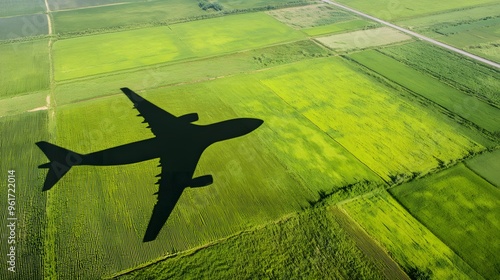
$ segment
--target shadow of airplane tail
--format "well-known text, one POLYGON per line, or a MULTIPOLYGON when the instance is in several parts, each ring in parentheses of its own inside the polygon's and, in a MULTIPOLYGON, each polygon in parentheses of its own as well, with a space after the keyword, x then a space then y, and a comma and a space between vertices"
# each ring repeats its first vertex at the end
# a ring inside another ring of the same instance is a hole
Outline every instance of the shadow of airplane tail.
POLYGON ((77 165, 81 163, 83 159, 82 155, 58 146, 49 143, 44 141, 42 141, 35 144, 42 150, 49 160, 50 162, 38 166, 38 168, 49 168, 42 191, 45 191, 50 189, 69 171, 72 166, 77 165))

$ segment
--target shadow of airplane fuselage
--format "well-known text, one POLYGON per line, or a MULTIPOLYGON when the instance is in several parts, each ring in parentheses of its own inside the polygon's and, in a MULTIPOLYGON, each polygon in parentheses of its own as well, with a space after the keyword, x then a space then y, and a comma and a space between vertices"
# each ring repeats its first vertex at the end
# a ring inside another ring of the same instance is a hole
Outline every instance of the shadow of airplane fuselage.
POLYGON ((38 167, 49 169, 42 191, 50 190, 73 166, 85 165, 104 166, 129 164, 160 158, 161 173, 157 175, 159 188, 157 194, 158 201, 153 210, 153 214, 150 221, 143 242, 154 240, 168 218, 185 187, 200 187, 210 185, 213 181, 212 176, 208 175, 192 178, 200 157, 205 149, 214 143, 244 135, 254 130, 264 122, 259 119, 243 118, 228 120, 208 125, 201 125, 191 124, 199 118, 195 113, 185 115, 180 117, 176 117, 157 107, 127 88, 121 89, 133 103, 135 108, 141 113, 137 116, 143 116, 156 137, 119 146, 87 154, 79 154, 46 142, 38 142, 37 145, 51 161, 38 167))

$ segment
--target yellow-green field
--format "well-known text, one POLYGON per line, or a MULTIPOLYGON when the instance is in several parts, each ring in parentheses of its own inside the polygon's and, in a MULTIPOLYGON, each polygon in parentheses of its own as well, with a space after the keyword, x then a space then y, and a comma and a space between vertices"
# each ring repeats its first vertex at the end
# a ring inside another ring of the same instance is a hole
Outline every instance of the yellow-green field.
POLYGON ((304 38, 303 34, 292 29, 263 13, 253 13, 235 16, 231 16, 166 26, 75 38, 57 41, 54 45, 55 80, 63 80, 75 78, 161 63, 176 61, 188 58, 205 57, 266 46, 267 45, 297 40, 304 38))
POLYGON ((367 75, 356 65, 340 58, 327 58, 299 62, 289 66, 277 67, 273 70, 259 73, 257 77, 276 94, 349 151, 386 181, 394 181, 397 175, 410 176, 414 173, 426 173, 438 166, 437 158, 445 162, 464 157, 470 153, 482 150, 482 146, 461 135, 458 128, 447 119, 418 104, 408 102, 395 90, 382 84, 376 79, 367 75))

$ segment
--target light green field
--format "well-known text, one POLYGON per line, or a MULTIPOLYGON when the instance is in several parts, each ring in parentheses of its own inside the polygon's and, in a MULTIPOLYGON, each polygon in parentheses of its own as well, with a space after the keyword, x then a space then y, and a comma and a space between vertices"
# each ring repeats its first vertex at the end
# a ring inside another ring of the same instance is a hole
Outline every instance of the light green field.
POLYGON ((57 41, 54 45, 54 52, 55 76, 56 80, 64 80, 154 64, 176 61, 189 58, 210 56, 261 47, 271 44, 302 39, 305 35, 280 23, 271 17, 263 13, 252 13, 173 25, 91 36, 70 39, 57 41))
POLYGON ((271 15, 280 21, 292 27, 299 29, 325 25, 357 19, 354 15, 348 13, 334 6, 325 4, 320 4, 318 5, 312 5, 288 8, 269 11, 268 14, 271 15))
POLYGON ((493 151, 495 152, 486 153, 469 160, 465 162, 466 166, 480 176, 485 179, 492 184, 500 188, 500 173, 497 171, 500 170, 500 150, 493 151))
POLYGON ((498 24, 493 26, 479 27, 447 36, 435 37, 444 42, 460 48, 496 62, 500 62, 500 24, 498 24))
POLYGON ((359 19, 342 22, 325 25, 310 28, 306 28, 301 30, 310 36, 315 36, 333 33, 338 33, 357 30, 362 29, 366 29, 371 28, 376 26, 376 24, 368 21, 359 19))
POLYGON ((477 0, 469 1, 465 0, 449 1, 441 1, 437 2, 432 0, 424 0, 420 1, 402 0, 398 1, 384 0, 374 2, 369 0, 338 0, 337 2, 344 4, 350 7, 380 18, 391 21, 399 20, 407 18, 411 18, 439 12, 444 12, 448 10, 459 9, 485 4, 491 4, 498 2, 494 0, 477 0))
POLYGON ((190 251, 123 276, 117 279, 213 279, 362 279, 385 279, 377 269, 357 247, 348 233, 330 216, 325 214, 326 210, 322 208, 308 210, 301 214, 288 216, 282 220, 250 232, 245 232, 222 242, 198 251, 190 251))
POLYGON ((122 73, 103 76, 58 84, 55 90, 56 103, 62 105, 107 95, 120 94, 119 88, 128 85, 134 85, 135 90, 140 90, 182 83, 190 83, 204 81, 215 78, 238 74, 246 73, 277 65, 290 63, 314 57, 328 56, 330 52, 310 40, 305 40, 275 46, 208 58, 180 63, 176 63, 122 73))
POLYGON ((414 43, 395 46, 381 49, 379 51, 407 64, 415 69, 429 73, 440 80, 489 103, 500 108, 500 96, 497 89, 500 88, 500 72, 499 72, 474 61, 464 58, 463 56, 452 53, 442 48, 438 47, 422 42, 414 42, 414 43))
POLYGON ((466 21, 473 21, 482 19, 482 18, 498 16, 498 9, 500 9, 500 3, 492 3, 491 5, 487 5, 474 7, 470 7, 466 9, 462 9, 453 11, 448 11, 444 13, 434 14, 426 16, 419 17, 406 20, 398 21, 397 24, 404 27, 411 28, 425 29, 426 27, 430 27, 434 25, 445 25, 453 23, 458 23, 466 21))
POLYGON ((48 40, 33 41, 18 43, 4 44, 0 45, 0 71, 0 98, 12 97, 23 93, 48 89, 49 85, 49 67, 48 44, 48 40))
POLYGON ((19 96, 2 99, 0 99, 0 117, 8 115, 20 114, 32 110, 40 110, 46 106, 47 101, 48 91, 42 91, 19 96))
POLYGON ((324 45, 336 51, 344 51, 385 45, 413 39, 410 36, 388 27, 382 27, 380 28, 363 30, 340 34, 332 35, 325 37, 320 37, 315 39, 324 45))
MULTIPOLYGON (((384 247, 388 250, 389 254, 404 268, 415 267, 422 271, 430 271, 431 279, 482 279, 482 277, 478 274, 451 249, 437 237, 428 229, 420 223, 386 192, 382 191, 371 196, 365 196, 340 206, 352 217, 374 238, 384 247)), ((447 227, 442 229, 450 229, 447 227)))
POLYGON ((483 150, 481 146, 461 135, 461 128, 456 124, 423 106, 409 102, 395 90, 385 86, 376 79, 367 75, 356 65, 340 58, 326 58, 299 62, 289 66, 281 66, 269 71, 261 72, 257 76, 263 84, 270 88, 281 98, 349 151, 386 181, 394 181, 397 175, 410 176, 414 173, 425 173, 439 165, 434 158, 438 158, 446 162, 466 156, 469 152, 483 150))
POLYGON ((500 263, 497 257, 500 247, 500 241, 496 238, 500 230, 500 219, 498 215, 500 211, 500 190, 476 175, 461 163, 454 167, 427 178, 394 188, 390 190, 398 201, 441 240, 445 243, 472 267, 486 279, 493 279, 500 274, 500 263))
POLYGON ((370 50, 352 54, 349 57, 376 72, 418 94, 442 106, 452 112, 462 117, 491 132, 496 132, 500 131, 500 110, 488 104, 467 95, 456 89, 441 82, 437 79, 420 72, 381 53, 373 50, 370 50))
MULTIPOLYGON (((156 241, 146 244, 141 243, 155 200, 153 194, 157 189, 155 175, 160 172, 156 160, 126 166, 73 168, 52 190, 49 202, 55 230, 56 273, 63 279, 76 275, 85 278, 94 278, 132 267, 170 253, 199 246, 260 224, 278 219, 285 214, 299 210, 320 198, 319 192, 328 193, 347 185, 367 181, 381 183, 380 179, 328 136, 255 79, 244 75, 207 82, 148 91, 147 98, 152 102, 176 115, 198 111, 201 125, 238 117, 251 117, 264 119, 264 125, 247 136, 211 146, 203 155, 194 176, 213 174, 214 184, 206 188, 186 190, 156 241), (86 188, 79 188, 81 182, 86 182, 86 188)), ((58 107, 56 118, 57 144, 82 153, 94 151, 154 136, 141 123, 126 96, 121 95, 58 107)))
POLYGON ((35 112, 21 115, 0 117, 0 153, 2 157, 0 164, 3 188, 0 201, 0 214, 2 233, 2 244, 0 252, 7 261, 8 246, 14 245, 16 249, 16 270, 15 274, 7 270, 7 263, 3 264, 0 274, 1 279, 43 279, 42 258, 44 253, 43 240, 43 233, 45 225, 45 207, 46 195, 41 192, 42 181, 37 166, 44 156, 39 151, 34 143, 47 137, 47 117, 46 112, 35 112), (7 184, 8 170, 15 170, 15 215, 17 219, 16 228, 16 244, 7 244, 7 237, 9 232, 7 227, 8 203, 8 188, 7 184))

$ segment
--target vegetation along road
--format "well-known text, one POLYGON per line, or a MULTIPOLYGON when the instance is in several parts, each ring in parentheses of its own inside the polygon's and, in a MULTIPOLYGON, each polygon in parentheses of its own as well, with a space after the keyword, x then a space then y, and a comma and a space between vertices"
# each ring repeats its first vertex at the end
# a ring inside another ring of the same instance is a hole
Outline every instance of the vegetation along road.
POLYGON ((496 68, 500 68, 500 64, 494 62, 462 50, 440 42, 409 30, 388 22, 380 19, 361 12, 340 4, 327 0, 321 0, 324 2, 341 8, 357 14, 372 20, 388 26, 410 35, 433 44, 439 46, 468 57, 481 62, 487 64, 496 68))

